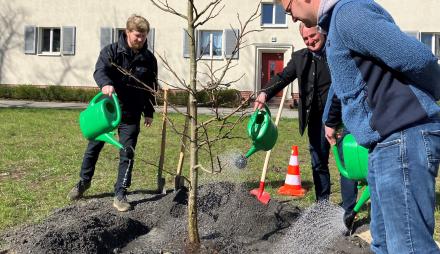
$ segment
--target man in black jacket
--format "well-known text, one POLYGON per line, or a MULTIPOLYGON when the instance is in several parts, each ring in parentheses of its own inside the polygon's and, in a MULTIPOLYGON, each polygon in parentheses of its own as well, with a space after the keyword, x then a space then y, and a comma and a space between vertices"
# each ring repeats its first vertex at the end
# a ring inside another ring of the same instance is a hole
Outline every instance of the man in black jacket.
MULTIPOLYGON (((115 195, 113 206, 119 211, 126 211, 132 208, 126 197, 126 192, 131 183, 131 177, 134 160, 134 151, 140 129, 140 120, 143 113, 145 126, 150 127, 152 123, 154 110, 152 102, 157 83, 157 61, 153 54, 147 49, 147 37, 150 27, 146 19, 137 15, 131 15, 127 21, 125 33, 121 34, 118 41, 109 45, 102 49, 95 67, 94 78, 104 95, 112 96, 115 92, 118 96, 122 112, 121 122, 118 127, 119 141, 124 147, 120 152, 119 170, 117 180, 114 187, 115 195), (131 73, 131 75, 126 75, 120 71, 118 67, 131 73)), ((80 180, 77 184, 69 193, 69 199, 74 200, 79 199, 90 186, 99 154, 104 145, 102 141, 90 141, 84 155, 80 173, 80 180)))
MULTIPOLYGON (((322 122, 322 117, 326 101, 329 88, 331 84, 331 79, 324 52, 325 35, 320 33, 316 27, 310 28, 305 27, 304 24, 300 24, 300 33, 307 48, 299 50, 293 53, 291 59, 282 72, 274 76, 268 83, 268 87, 259 94, 255 102, 254 108, 262 108, 264 103, 272 98, 276 94, 296 79, 298 79, 299 91, 299 103, 298 107, 299 119, 299 131, 302 136, 308 125, 309 146, 315 189, 316 201, 329 200, 330 190, 330 177, 328 165, 329 151, 330 146, 325 136, 324 125, 322 122)), ((350 193, 356 192, 357 183, 346 179, 341 179, 341 189, 346 190, 350 193)), ((343 195, 343 206, 345 210, 352 210, 356 202, 356 195, 351 195, 350 199, 345 200, 343 195)), ((340 122, 340 105, 332 108, 334 115, 339 115, 339 119, 336 117, 332 119, 335 123, 326 122, 326 126, 331 126, 335 128, 340 122)))

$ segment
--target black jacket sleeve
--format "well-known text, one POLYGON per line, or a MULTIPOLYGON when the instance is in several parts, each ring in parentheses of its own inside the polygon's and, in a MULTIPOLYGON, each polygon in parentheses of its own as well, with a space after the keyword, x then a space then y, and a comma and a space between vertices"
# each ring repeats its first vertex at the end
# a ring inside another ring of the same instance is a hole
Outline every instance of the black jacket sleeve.
POLYGON ((104 48, 101 51, 95 66, 95 70, 93 76, 97 85, 101 88, 106 85, 110 85, 114 86, 115 85, 112 80, 111 75, 112 71, 114 71, 110 61, 113 57, 112 51, 111 49, 111 45, 109 45, 104 48))
POLYGON ((268 83, 266 88, 261 91, 265 92, 267 95, 267 101, 271 99, 273 97, 284 88, 297 78, 297 72, 294 60, 295 56, 295 53, 293 53, 288 63, 281 73, 279 73, 272 77, 270 81, 268 83))
POLYGON ((341 102, 337 97, 335 93, 331 99, 331 102, 330 107, 328 111, 327 118, 325 121, 325 125, 329 127, 335 128, 342 124, 342 116, 341 111, 342 109, 341 102))

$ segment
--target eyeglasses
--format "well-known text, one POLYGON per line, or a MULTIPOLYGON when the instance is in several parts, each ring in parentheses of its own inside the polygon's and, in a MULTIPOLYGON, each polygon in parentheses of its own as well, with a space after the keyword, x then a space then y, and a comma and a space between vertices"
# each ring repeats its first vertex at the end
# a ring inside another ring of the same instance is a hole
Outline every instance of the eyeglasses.
POLYGON ((293 15, 291 13, 291 8, 292 0, 290 0, 288 5, 287 6, 285 10, 285 14, 287 15, 291 15, 289 16, 293 15))

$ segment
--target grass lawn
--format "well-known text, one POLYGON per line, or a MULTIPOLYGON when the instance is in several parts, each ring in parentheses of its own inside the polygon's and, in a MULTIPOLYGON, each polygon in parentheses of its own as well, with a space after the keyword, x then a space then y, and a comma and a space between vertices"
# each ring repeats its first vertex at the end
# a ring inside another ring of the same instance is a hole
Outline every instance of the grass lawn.
MULTIPOLYGON (((68 192, 79 179, 79 169, 87 142, 80 133, 78 122, 79 110, 31 109, 0 109, 0 131, 2 137, 0 144, 0 231, 20 224, 36 222, 46 217, 54 209, 66 206, 70 203, 66 196, 68 192)), ((314 196, 307 138, 299 136, 297 119, 281 119, 279 126, 279 138, 273 150, 267 174, 266 187, 272 198, 288 200, 301 207, 310 206, 314 201, 314 196), (292 146, 298 144, 302 183, 309 191, 303 199, 297 199, 276 195, 277 189, 283 184, 292 146)), ((136 158, 130 191, 156 189, 156 176, 160 150, 161 126, 161 116, 156 114, 152 128, 142 127, 136 151, 136 158)), ((116 178, 118 159, 118 153, 114 147, 106 144, 98 161, 92 184, 86 195, 112 195, 113 187, 116 178)), ((243 171, 225 170, 215 175, 200 171, 200 181, 203 183, 223 180, 248 183, 251 189, 258 186, 265 155, 265 152, 258 152, 249 158, 248 165, 243 171)), ((247 117, 232 133, 239 138, 226 140, 216 144, 214 148, 215 155, 235 150, 244 153, 249 149, 250 141, 246 135, 247 117)), ((180 149, 179 137, 168 127, 165 163, 164 167, 166 171, 175 172, 180 149)), ((330 159, 332 186, 331 200, 336 203, 340 202, 340 192, 339 177, 333 159, 330 159)), ((436 227, 435 240, 440 241, 440 219, 439 202, 437 202, 436 213, 436 227)), ((182 115, 170 114, 178 129, 182 130, 184 121, 182 115)), ((207 152, 203 150, 200 154, 200 161, 207 169, 210 165, 207 152)), ((172 175, 165 173, 167 189, 172 189, 174 185, 172 175)), ((360 215, 364 217, 368 214, 364 208, 360 215)), ((186 158, 184 171, 186 175, 188 160, 186 158)), ((209 116, 200 116, 199 120, 207 119, 209 116)))

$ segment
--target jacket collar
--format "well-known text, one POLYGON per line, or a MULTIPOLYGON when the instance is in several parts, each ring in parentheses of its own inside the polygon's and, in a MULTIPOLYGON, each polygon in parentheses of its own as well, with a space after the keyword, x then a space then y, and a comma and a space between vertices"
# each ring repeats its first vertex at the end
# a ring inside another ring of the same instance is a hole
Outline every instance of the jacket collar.
POLYGON ((117 44, 118 44, 117 51, 118 53, 125 52, 123 53, 128 53, 129 48, 127 42, 127 40, 125 32, 122 32, 118 40, 117 44))
POLYGON ((341 0, 321 0, 318 12, 318 26, 326 32, 328 32, 331 17, 334 6, 341 0))

